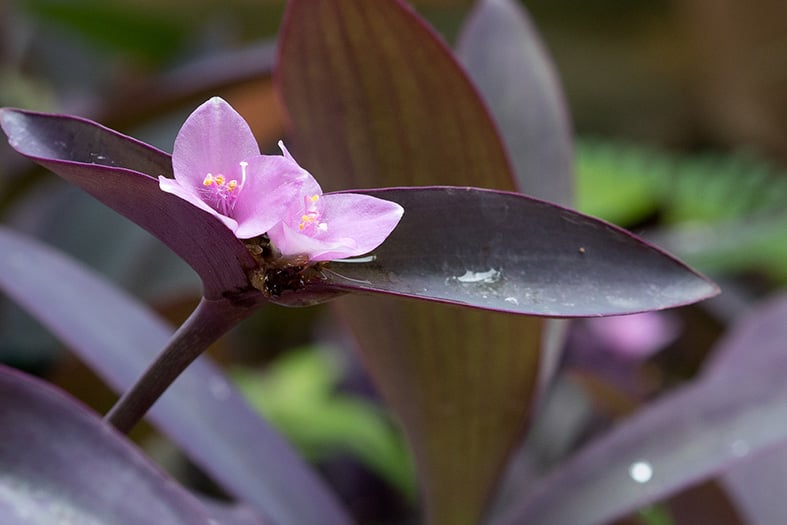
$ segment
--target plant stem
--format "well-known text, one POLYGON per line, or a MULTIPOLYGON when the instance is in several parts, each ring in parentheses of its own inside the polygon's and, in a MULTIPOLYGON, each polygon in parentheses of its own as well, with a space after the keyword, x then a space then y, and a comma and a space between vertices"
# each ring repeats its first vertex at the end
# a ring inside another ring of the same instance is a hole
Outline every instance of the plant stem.
POLYGON ((224 300, 209 300, 202 298, 196 309, 173 335, 169 343, 131 388, 125 392, 103 419, 121 432, 128 433, 142 418, 156 401, 180 374, 206 349, 240 321, 252 313, 254 309, 235 306, 224 300))

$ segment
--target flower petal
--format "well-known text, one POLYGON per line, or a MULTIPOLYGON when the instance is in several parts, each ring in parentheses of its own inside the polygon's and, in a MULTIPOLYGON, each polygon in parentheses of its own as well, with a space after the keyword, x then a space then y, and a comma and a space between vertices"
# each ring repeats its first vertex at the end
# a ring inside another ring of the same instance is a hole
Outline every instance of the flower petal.
POLYGON ((239 223, 234 219, 220 213, 204 202, 200 196, 196 192, 194 188, 190 186, 185 186, 178 181, 167 177, 159 176, 159 188, 163 191, 177 196, 202 210, 207 212, 221 220, 231 231, 236 232, 239 223))
POLYGON ((311 261, 318 262, 357 256, 370 252, 380 245, 396 227, 404 212, 401 206, 393 202, 365 195, 346 193, 324 195, 322 220, 328 224, 328 230, 317 237, 305 235, 286 223, 280 223, 268 232, 270 239, 283 255, 307 254, 311 261))
POLYGON ((256 140, 247 123, 229 104, 219 97, 213 97, 198 107, 185 121, 175 140, 172 158, 175 179, 186 187, 199 187, 208 173, 215 175, 222 174, 229 178, 238 172, 238 161, 260 155, 256 140))
POLYGON ((303 184, 314 179, 292 159, 281 156, 258 155, 247 159, 246 177, 233 210, 233 216, 237 221, 239 227, 235 231, 237 237, 243 239, 251 238, 264 233, 279 222, 293 202, 299 198, 303 184))
POLYGON ((325 260, 357 256, 371 251, 378 247, 391 233, 397 225, 404 213, 404 209, 397 203, 366 195, 347 193, 325 194, 324 220, 330 224, 330 228, 323 240, 329 242, 333 240, 337 242, 344 237, 351 237, 355 242, 355 247, 350 251, 323 254, 319 260, 325 260))

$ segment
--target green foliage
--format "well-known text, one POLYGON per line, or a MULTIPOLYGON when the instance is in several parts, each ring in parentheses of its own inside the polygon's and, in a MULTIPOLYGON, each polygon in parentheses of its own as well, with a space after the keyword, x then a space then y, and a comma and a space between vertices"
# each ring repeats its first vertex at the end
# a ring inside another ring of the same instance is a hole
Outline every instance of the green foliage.
POLYGON ((107 2, 103 0, 73 0, 66 2, 55 0, 25 0, 19 4, 37 18, 64 27, 89 40, 98 47, 127 54, 143 61, 154 62, 170 57, 181 48, 186 28, 182 20, 174 17, 165 18, 155 13, 151 13, 143 6, 138 6, 125 2, 107 2))
POLYGON ((787 174, 751 155, 729 154, 672 155, 635 145, 597 140, 580 140, 577 146, 577 200, 579 210, 624 226, 633 226, 657 215, 665 229, 657 235, 657 242, 702 270, 716 272, 761 271, 778 280, 787 281, 787 192, 787 174))
POLYGON ((311 460, 318 461, 338 452, 351 454, 408 497, 415 497, 415 484, 411 462, 402 439, 383 410, 373 403, 353 395, 338 393, 336 387, 340 377, 340 368, 328 353, 317 348, 305 348, 289 352, 280 358, 262 373, 248 369, 236 369, 234 374, 237 384, 256 408, 311 460))
POLYGON ((665 507, 661 505, 653 505, 641 509, 638 513, 638 517, 643 525, 675 525, 675 521, 674 521, 665 507))

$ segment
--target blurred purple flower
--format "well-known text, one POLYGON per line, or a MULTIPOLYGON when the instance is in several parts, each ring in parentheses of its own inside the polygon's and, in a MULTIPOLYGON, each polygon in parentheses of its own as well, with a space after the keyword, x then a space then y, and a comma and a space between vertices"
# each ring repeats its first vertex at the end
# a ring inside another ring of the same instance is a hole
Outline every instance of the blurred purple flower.
POLYGON ((263 234, 280 220, 294 195, 299 194, 300 186, 312 177, 289 157, 261 155, 256 141, 247 123, 229 104, 219 97, 213 97, 195 110, 184 123, 176 138, 172 158, 174 179, 159 177, 160 188, 185 200, 220 219, 238 238, 247 239, 263 234))

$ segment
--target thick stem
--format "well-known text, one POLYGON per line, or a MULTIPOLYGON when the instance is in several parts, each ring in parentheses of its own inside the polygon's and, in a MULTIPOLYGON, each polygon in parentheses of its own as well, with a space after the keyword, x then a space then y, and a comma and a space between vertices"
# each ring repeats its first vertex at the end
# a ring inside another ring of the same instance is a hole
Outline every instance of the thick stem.
POLYGON ((192 314, 175 333, 168 344, 138 380, 118 401, 106 415, 104 419, 122 433, 128 433, 179 375, 209 346, 240 321, 252 313, 253 308, 240 308, 232 305, 225 301, 213 301, 203 298, 192 314))

